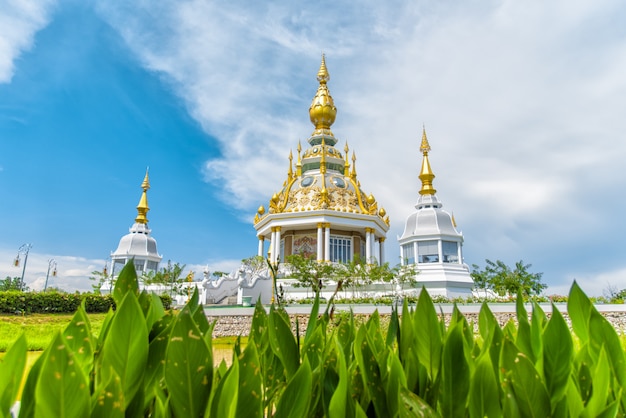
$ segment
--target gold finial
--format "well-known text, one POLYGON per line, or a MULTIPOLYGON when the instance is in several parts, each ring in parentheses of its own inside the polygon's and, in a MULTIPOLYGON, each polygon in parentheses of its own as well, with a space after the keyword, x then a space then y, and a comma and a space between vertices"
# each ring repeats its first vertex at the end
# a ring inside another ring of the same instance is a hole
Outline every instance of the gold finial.
POLYGON ((456 228, 457 226, 456 220, 455 219, 453 211, 451 217, 451 218, 453 226, 454 227, 456 228))
POLYGON ((346 143, 344 147, 345 157, 344 168, 344 172, 348 172, 350 166, 349 161, 349 148, 347 140, 346 143))
POLYGON ((424 126, 420 150, 423 154, 423 160, 421 170, 419 176, 422 183, 422 187, 419 193, 422 195, 430 194, 428 195, 434 195, 436 191, 433 186, 432 182, 435 177, 434 173, 433 173, 429 163, 428 154, 431 149, 426 135, 425 127, 424 126))
POLYGON ((322 138, 321 149, 320 172, 323 174, 327 173, 326 172, 326 149, 325 142, 324 138, 322 138))
POLYGON ((325 56, 322 54, 322 61, 317 75, 317 79, 320 83, 315 96, 312 101, 309 111, 310 119, 316 129, 311 136, 325 135, 330 142, 331 147, 335 145, 336 141, 330 127, 334 123, 337 111, 332 98, 329 92, 326 84, 330 77, 325 62, 325 56))
POLYGON ((139 203, 137 207, 138 214, 136 218, 135 217, 135 222, 144 224, 148 224, 147 213, 149 210, 147 196, 147 191, 150 187, 148 169, 147 170, 144 179, 141 185, 143 191, 139 203))
POLYGON ((353 162, 352 166, 352 170, 350 174, 351 178, 354 180, 356 180, 357 175, 356 170, 356 156, 354 151, 353 150, 352 157, 352 162, 353 162))
POLYGON ((317 75, 317 79, 320 83, 321 84, 326 84, 327 82, 330 78, 330 76, 327 69, 325 61, 325 54, 322 54, 322 58, 320 68, 317 75))
POLYGON ((293 169, 292 171, 293 157, 292 152, 290 149, 289 158, 289 162, 288 177, 288 181, 291 181, 293 177, 293 169))
POLYGON ((300 141, 299 140, 297 148, 298 156, 296 166, 296 175, 297 177, 301 177, 302 173, 302 169, 301 154, 302 149, 300 141))

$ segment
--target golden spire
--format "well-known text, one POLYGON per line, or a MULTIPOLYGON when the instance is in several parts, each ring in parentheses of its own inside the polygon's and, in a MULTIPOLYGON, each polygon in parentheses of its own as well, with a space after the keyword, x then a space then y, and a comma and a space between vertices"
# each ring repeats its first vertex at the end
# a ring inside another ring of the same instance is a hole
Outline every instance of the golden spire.
POLYGON ((141 185, 143 192, 137 207, 138 214, 134 222, 138 223, 147 224, 148 220, 146 215, 149 210, 147 196, 147 191, 150 187, 148 172, 147 168, 144 179, 141 185))
POLYGON ((344 148, 345 156, 344 169, 344 173, 349 173, 349 166, 350 168, 349 159, 349 148, 347 140, 344 148))
POLYGON ((324 138, 322 138, 321 149, 320 172, 323 174, 325 174, 327 166, 326 165, 326 149, 325 142, 324 138))
POLYGON ((302 173, 302 169, 301 154, 302 149, 300 141, 299 140, 297 148, 298 156, 296 166, 296 175, 297 177, 301 177, 302 173))
MULTIPOLYGON (((325 56, 322 54, 322 61, 317 76, 319 86, 315 96, 312 101, 309 111, 311 121, 315 127, 315 130, 311 136, 324 135, 335 138, 329 127, 334 123, 337 111, 332 98, 329 92, 326 84, 330 78, 325 62, 325 56)), ((334 146, 336 141, 331 140, 330 146, 334 146)))
POLYGON ((293 162, 293 157, 292 152, 290 149, 289 158, 289 162, 288 177, 288 181, 291 181, 293 177, 293 172, 292 168, 293 162))
POLYGON ((455 219, 453 211, 451 217, 451 218, 453 226, 454 227, 456 228, 457 226, 456 220, 455 219))
POLYGON ((419 193, 423 195, 427 194, 434 195, 436 192, 432 184, 432 182, 435 176, 431 169, 428 157, 428 153, 431 149, 426 135, 425 127, 423 127, 423 132, 420 150, 423 154, 423 160, 421 170, 419 176, 422 183, 422 187, 419 193))
POLYGON ((356 156, 354 151, 353 150, 352 157, 352 162, 353 162, 352 166, 352 170, 350 174, 351 178, 354 180, 356 180, 357 175, 356 170, 356 156))

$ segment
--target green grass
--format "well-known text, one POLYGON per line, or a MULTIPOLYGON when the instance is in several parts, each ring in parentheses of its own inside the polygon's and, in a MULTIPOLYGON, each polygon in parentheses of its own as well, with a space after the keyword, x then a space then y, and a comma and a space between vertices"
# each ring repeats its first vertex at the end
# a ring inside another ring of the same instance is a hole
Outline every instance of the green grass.
MULTIPOLYGON (((16 339, 23 333, 25 334, 29 351, 41 351, 47 347, 57 331, 62 331, 70 321, 73 315, 71 314, 34 314, 25 316, 5 315, 0 315, 0 352, 6 352, 16 339)), ((99 332, 106 314, 88 314, 92 329, 93 335, 98 336, 99 332)))

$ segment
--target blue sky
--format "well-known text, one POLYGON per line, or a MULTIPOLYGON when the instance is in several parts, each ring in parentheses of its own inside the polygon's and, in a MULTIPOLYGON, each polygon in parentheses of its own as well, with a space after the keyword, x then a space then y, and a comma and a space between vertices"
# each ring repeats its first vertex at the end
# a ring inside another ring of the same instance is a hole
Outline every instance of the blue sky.
POLYGON ((582 1, 461 1, 317 2, 313 3, 236 1, 223 4, 206 1, 30 1, 4 3, 0 8, 0 238, 0 277, 21 275, 11 262, 21 244, 33 243, 24 279, 34 288, 42 287, 49 259, 57 260, 59 273, 52 284, 65 289, 89 289, 88 273, 101 268, 133 222, 146 167, 150 166, 149 223, 164 259, 187 264, 189 269, 230 270, 257 250, 252 215, 281 185, 286 175, 289 151, 311 134, 308 107, 317 87, 315 76, 324 51, 331 76, 329 87, 339 111, 333 129, 342 147, 346 140, 357 153, 359 176, 365 192, 373 193, 392 218, 385 251, 392 263, 399 255, 397 240, 417 199, 421 128, 425 123, 432 149, 430 156, 439 198, 454 215, 465 237, 465 262, 483 265, 485 259, 532 263, 534 272, 543 272, 550 293, 566 293, 574 278, 591 294, 601 294, 606 287, 626 288, 624 233, 626 133, 626 5, 617 0, 582 1))

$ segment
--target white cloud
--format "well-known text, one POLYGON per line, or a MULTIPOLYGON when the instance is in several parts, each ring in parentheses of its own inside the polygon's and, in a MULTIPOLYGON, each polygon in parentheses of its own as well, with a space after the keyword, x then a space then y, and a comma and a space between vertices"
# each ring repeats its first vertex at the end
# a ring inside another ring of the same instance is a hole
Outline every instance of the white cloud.
MULTIPOLYGON (((417 5, 400 2, 332 3, 308 4, 239 2, 217 6, 210 2, 197 0, 186 2, 134 2, 122 7, 100 1, 99 11, 121 34, 146 67, 159 73, 186 102, 190 112, 220 144, 222 157, 205 163, 206 178, 222 187, 224 199, 247 213, 264 204, 285 179, 288 151, 312 131, 306 111, 317 86, 315 79, 320 52, 325 50, 331 77, 329 87, 339 111, 333 130, 343 144, 346 139, 357 153, 359 177, 367 193, 372 192, 392 218, 391 238, 400 233, 417 197, 421 127, 424 122, 432 145, 431 162, 436 175, 435 185, 447 209, 454 212, 463 230, 475 232, 466 238, 466 249, 480 260, 485 258, 540 259, 551 250, 561 251, 587 236, 610 233, 624 198, 612 190, 623 190, 624 180, 620 174, 626 152, 624 109, 626 105, 626 34, 621 23, 626 17, 626 6, 616 0, 542 2, 423 2, 417 5)), ((597 269, 572 255, 570 261, 583 273, 597 269)), ((544 277, 556 283, 570 272, 544 264, 541 268, 555 271, 558 277, 544 277)), ((387 242, 390 259, 398 252, 392 238, 387 242)))
POLYGON ((56 2, 55 0, 9 0, 2 2, 0 9, 0 83, 10 82, 14 73, 15 61, 21 53, 31 48, 33 44, 36 32, 46 26, 50 18, 50 12, 56 2))

